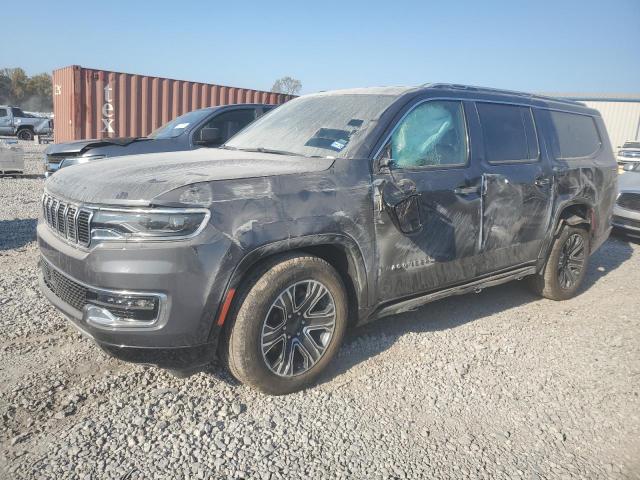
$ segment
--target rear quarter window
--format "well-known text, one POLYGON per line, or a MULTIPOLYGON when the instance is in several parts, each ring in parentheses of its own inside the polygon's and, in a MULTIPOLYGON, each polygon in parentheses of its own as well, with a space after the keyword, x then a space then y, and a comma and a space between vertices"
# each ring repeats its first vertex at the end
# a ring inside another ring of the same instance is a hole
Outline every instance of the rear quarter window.
POLYGON ((555 130, 556 140, 554 147, 556 159, 570 159, 575 158, 588 157, 594 154, 600 149, 601 141, 594 119, 590 116, 563 112, 550 111, 550 120, 555 130))

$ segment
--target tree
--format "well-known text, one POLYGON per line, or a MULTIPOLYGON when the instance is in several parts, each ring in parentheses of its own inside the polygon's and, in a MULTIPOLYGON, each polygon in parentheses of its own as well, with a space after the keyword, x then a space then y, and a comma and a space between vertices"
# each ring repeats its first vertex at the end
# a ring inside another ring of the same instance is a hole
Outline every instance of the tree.
POLYGON ((29 96, 24 107, 36 111, 52 111, 52 80, 50 75, 46 73, 42 73, 31 77, 28 82, 27 89, 29 96))
POLYGON ((298 95, 301 90, 302 86, 302 82, 289 76, 285 76, 275 81, 271 90, 277 93, 282 93, 292 95, 298 95))
POLYGON ((11 103, 12 96, 11 89, 11 81, 10 76, 6 75, 4 71, 0 71, 0 104, 7 104, 11 103))
POLYGON ((10 69, 5 69, 5 71, 8 75, 11 80, 11 88, 12 96, 14 101, 20 103, 28 97, 28 84, 29 78, 25 72, 22 68, 14 68, 10 69))
POLYGON ((52 99, 52 84, 51 77, 48 73, 43 73, 29 77, 22 68, 5 68, 0 70, 0 104, 9 104, 18 106, 25 110, 48 112, 52 111, 53 102, 52 99))

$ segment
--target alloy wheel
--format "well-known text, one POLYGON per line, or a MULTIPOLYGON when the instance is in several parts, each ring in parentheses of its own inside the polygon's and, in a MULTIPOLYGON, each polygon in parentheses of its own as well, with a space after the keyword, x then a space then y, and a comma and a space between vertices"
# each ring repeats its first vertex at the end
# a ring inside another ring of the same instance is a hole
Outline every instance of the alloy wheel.
POLYGON ((561 288, 566 290, 572 288, 576 283, 580 277, 585 261, 585 243, 583 238, 579 233, 574 233, 568 237, 562 247, 560 254, 558 266, 558 278, 561 288))
POLYGON ((278 376, 291 377, 305 373, 321 359, 330 343, 335 329, 336 317, 335 301, 328 288, 323 284, 315 280, 305 280, 290 285, 281 292, 271 306, 263 322, 261 337, 261 348, 264 361, 268 368, 278 376))

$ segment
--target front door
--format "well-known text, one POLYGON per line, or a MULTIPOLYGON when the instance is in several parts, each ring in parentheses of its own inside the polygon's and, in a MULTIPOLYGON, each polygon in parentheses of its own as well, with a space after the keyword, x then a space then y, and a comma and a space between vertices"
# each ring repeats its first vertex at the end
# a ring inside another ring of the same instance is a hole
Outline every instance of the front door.
POLYGON ((0 135, 8 135, 12 134, 11 121, 11 117, 9 116, 9 112, 7 108, 0 108, 0 135))
POLYGON ((463 102, 448 100, 428 100, 419 102, 408 111, 395 127, 378 163, 385 165, 374 177, 376 192, 376 219, 375 223, 378 260, 378 300, 382 302, 422 293, 471 279, 476 275, 475 258, 478 252, 481 215, 481 177, 472 160, 473 152, 469 143, 468 129, 463 102))
POLYGON ((478 265, 480 275, 526 263, 536 260, 540 251, 551 220, 552 204, 552 175, 547 156, 541 152, 532 112, 529 107, 504 104, 477 102, 476 106, 481 125, 484 152, 481 163, 484 174, 484 194, 482 250, 483 254, 478 265))

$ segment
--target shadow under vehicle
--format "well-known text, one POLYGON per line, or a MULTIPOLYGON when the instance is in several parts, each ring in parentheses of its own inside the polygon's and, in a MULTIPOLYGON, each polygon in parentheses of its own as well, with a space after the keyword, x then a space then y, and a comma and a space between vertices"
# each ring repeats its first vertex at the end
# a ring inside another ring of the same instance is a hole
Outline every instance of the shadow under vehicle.
POLYGON ((113 356, 186 372, 220 358, 238 380, 270 393, 279 394, 300 390, 315 380, 336 353, 348 327, 412 310, 440 298, 476 291, 524 277, 536 294, 559 301, 576 295, 585 276, 590 255, 608 238, 617 188, 617 167, 600 113, 579 103, 514 92, 446 84, 432 84, 419 87, 387 87, 324 92, 294 99, 253 123, 218 149, 158 153, 91 163, 64 170, 46 180, 38 238, 41 254, 41 286, 46 296, 71 322, 113 356))

